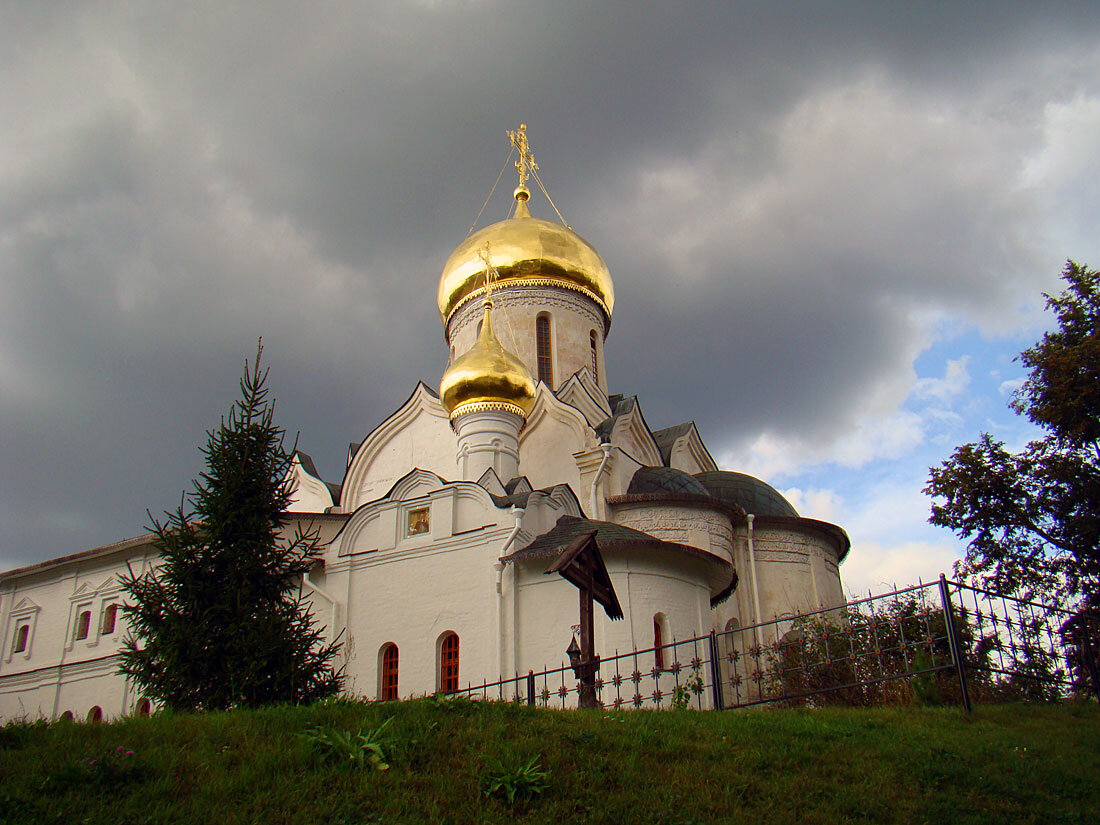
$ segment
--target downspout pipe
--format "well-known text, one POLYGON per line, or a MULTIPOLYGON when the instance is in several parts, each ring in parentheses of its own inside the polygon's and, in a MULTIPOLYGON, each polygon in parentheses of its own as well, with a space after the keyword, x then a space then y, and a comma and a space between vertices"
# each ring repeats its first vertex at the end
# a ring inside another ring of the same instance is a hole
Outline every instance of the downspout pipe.
POLYGON ((599 483, 604 473, 609 462, 613 446, 608 443, 601 443, 600 448, 603 452, 603 456, 600 464, 597 470, 591 486, 590 497, 592 518, 597 520, 600 516, 597 495, 599 483))
POLYGON ((762 620, 759 595, 759 586, 754 548, 754 514, 747 514, 747 544, 752 580, 752 587, 755 617, 754 615, 755 636, 757 647, 763 648, 760 626, 762 620))
MULTIPOLYGON (((505 608, 502 583, 505 565, 499 558, 493 565, 496 572, 496 589, 498 629, 497 669, 499 678, 503 679, 505 675, 503 671, 505 655, 505 608)), ((515 520, 514 525, 499 553, 500 559, 507 555, 510 548, 517 538, 520 531, 523 517, 525 512, 523 508, 513 507, 510 512, 515 520)), ((515 600, 514 579, 515 575, 513 566, 513 585, 512 596, 515 600)))

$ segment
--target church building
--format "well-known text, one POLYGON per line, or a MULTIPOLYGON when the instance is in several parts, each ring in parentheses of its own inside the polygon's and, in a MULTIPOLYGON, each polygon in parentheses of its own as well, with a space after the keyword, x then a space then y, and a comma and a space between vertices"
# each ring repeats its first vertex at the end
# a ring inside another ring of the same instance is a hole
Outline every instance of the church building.
MULTIPOLYGON (((801 517, 782 495, 759 478, 718 468, 691 419, 652 430, 636 397, 613 391, 614 373, 603 357, 616 299, 608 266, 593 246, 564 224, 532 215, 527 181, 536 170, 522 125, 512 136, 519 174, 511 217, 470 234, 450 255, 439 278, 438 307, 450 356, 437 391, 421 381, 398 409, 350 450, 341 483, 325 482, 306 453, 294 454, 294 502, 287 531, 319 529, 326 549, 301 586, 328 638, 341 637, 348 694, 387 700, 452 690, 561 664, 577 621, 578 595, 571 583, 544 572, 561 550, 592 530, 625 616, 615 623, 596 611, 595 651, 604 657, 843 603, 839 566, 849 549, 848 536, 836 525, 801 517)), ((0 573, 0 718, 96 720, 156 709, 117 672, 117 653, 127 632, 118 573, 155 567, 158 555, 149 535, 0 573)))

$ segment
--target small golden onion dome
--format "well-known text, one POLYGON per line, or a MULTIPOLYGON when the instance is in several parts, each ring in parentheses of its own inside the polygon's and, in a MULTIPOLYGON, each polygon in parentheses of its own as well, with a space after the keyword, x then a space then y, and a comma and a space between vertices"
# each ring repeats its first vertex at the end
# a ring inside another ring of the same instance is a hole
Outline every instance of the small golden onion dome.
POLYGON ((452 421, 463 413, 484 410, 495 410, 513 412, 525 419, 534 405, 536 385, 528 369, 518 357, 504 349, 492 330, 490 302, 486 301, 484 317, 478 337, 471 349, 454 361, 443 374, 440 386, 440 398, 452 421))
POLYGON ((532 217, 527 205, 528 191, 521 186, 515 193, 517 203, 514 217, 488 226, 471 235, 452 252, 443 269, 438 290, 438 306, 444 325, 459 306, 483 293, 487 266, 480 253, 488 245, 499 283, 523 281, 555 285, 581 292, 594 299, 605 311, 610 319, 614 303, 613 284, 606 264, 592 245, 564 225, 532 217))

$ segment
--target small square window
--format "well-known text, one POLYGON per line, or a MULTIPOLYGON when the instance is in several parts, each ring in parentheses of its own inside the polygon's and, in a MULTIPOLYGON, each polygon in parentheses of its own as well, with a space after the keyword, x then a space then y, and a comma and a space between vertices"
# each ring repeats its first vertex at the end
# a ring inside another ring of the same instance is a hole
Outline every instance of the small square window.
POLYGON ((407 532, 410 536, 414 535, 427 534, 430 529, 430 508, 425 507, 408 510, 408 523, 407 532))

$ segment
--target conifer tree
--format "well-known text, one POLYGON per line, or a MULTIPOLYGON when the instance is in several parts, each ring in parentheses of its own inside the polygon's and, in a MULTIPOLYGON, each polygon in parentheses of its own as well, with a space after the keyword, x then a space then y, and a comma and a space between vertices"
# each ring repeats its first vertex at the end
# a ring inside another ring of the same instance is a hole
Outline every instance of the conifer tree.
POLYGON ((273 423, 274 402, 268 399, 267 371, 261 369, 262 340, 253 365, 245 364, 240 396, 218 429, 209 431, 205 448, 206 469, 177 509, 162 522, 150 516, 162 560, 150 573, 123 575, 130 631, 124 645, 120 669, 146 695, 177 710, 212 710, 286 702, 303 703, 335 694, 342 684, 342 672, 333 665, 339 642, 326 643, 301 593, 301 580, 319 554, 317 533, 282 534, 291 493, 285 481, 293 458, 284 448, 284 431, 273 423))

